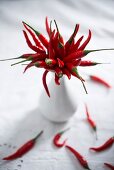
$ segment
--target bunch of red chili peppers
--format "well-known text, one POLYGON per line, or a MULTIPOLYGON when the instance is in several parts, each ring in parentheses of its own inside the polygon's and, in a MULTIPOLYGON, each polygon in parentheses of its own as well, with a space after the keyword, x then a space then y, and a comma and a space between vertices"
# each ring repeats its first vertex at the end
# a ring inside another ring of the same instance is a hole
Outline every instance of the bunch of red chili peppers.
POLYGON ((54 72, 55 79, 55 83, 60 86, 60 78, 64 75, 66 75, 70 80, 71 76, 75 76, 77 78, 81 81, 86 92, 87 94, 86 86, 85 88, 84 81, 85 81, 80 75, 78 71, 78 66, 93 66, 101 63, 86 60, 82 60, 82 58, 86 56, 88 53, 97 51, 106 50, 114 50, 114 49, 108 49, 88 50, 84 50, 91 38, 91 32, 89 29, 88 37, 84 40, 83 44, 82 41, 84 37, 85 36, 82 36, 78 39, 75 42, 75 39, 79 29, 79 24, 76 24, 76 25, 72 34, 69 39, 65 42, 58 28, 58 26, 55 20, 54 19, 55 27, 54 29, 52 29, 52 21, 48 22, 48 18, 46 16, 45 25, 46 23, 46 28, 49 38, 47 39, 46 40, 45 36, 26 23, 22 22, 25 29, 23 32, 25 38, 28 46, 34 51, 34 53, 30 53, 21 55, 22 56, 15 58, 11 58, 14 59, 23 59, 22 61, 12 64, 12 66, 21 63, 28 61, 30 61, 30 62, 25 68, 24 72, 29 68, 34 66, 38 68, 44 68, 45 70, 42 78, 44 87, 49 97, 50 97, 50 95, 46 81, 46 78, 49 71, 54 72), (29 38, 29 34, 31 36, 33 40, 35 45, 33 45, 29 38))

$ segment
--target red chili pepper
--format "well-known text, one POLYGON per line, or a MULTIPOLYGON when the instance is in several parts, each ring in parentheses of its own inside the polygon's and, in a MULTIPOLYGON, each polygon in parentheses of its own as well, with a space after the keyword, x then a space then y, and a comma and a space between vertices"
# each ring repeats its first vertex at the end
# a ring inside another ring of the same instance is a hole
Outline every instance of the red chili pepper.
POLYGON ((52 40, 52 45, 57 55, 57 53, 58 40, 59 33, 57 31, 56 33, 52 40))
POLYGON ((33 39, 36 45, 37 46, 43 50, 44 50, 44 49, 40 42, 36 37, 34 33, 33 34, 32 30, 27 27, 27 25, 22 22, 27 31, 29 32, 33 39))
POLYGON ((66 145, 65 147, 73 153, 73 154, 78 160, 82 166, 84 168, 90 170, 88 163, 82 155, 73 148, 70 146, 66 145))
MULTIPOLYGON (((90 125, 96 133, 97 130, 96 123, 94 122, 90 116, 87 105, 85 104, 86 113, 87 117, 87 119, 90 125)), ((97 138, 97 133, 96 135, 96 140, 97 138)))
POLYGON ((55 67, 54 70, 57 76, 60 78, 63 76, 62 70, 58 67, 55 67))
POLYGON ((69 128, 67 129, 62 131, 58 133, 54 136, 53 142, 55 146, 60 148, 61 147, 65 146, 67 138, 66 140, 65 140, 61 143, 59 143, 59 141, 61 137, 62 134, 69 130, 69 128))
POLYGON ((92 61, 86 60, 85 61, 81 61, 80 66, 94 66, 100 64, 106 64, 104 63, 100 63, 92 61))
POLYGON ((43 60, 40 61, 34 60, 26 66, 24 70, 24 74, 27 70, 27 69, 33 66, 40 67, 38 68, 43 68, 47 65, 46 64, 43 60))
POLYGON ((58 39, 61 44, 64 45, 64 41, 62 36, 61 35, 59 31, 58 26, 56 22, 56 20, 54 20, 56 28, 57 28, 58 35, 58 39))
POLYGON ((27 33, 23 30, 24 35, 27 43, 30 48, 36 52, 40 53, 44 53, 45 51, 33 45, 32 44, 28 37, 27 33))
POLYGON ((79 47, 82 40, 84 36, 81 36, 78 40, 72 47, 70 50, 71 53, 72 51, 72 53, 76 51, 77 51, 78 47, 79 47))
POLYGON ((83 44, 77 49, 80 51, 85 49, 85 48, 89 42, 91 38, 91 30, 89 30, 89 33, 87 38, 83 44))
POLYGON ((64 67, 62 70, 63 74, 64 74, 68 77, 69 81, 71 79, 71 75, 70 71, 66 68, 64 67))
POLYGON ((34 29, 34 28, 27 24, 28 23, 23 22, 23 23, 33 30, 38 37, 42 44, 47 48, 48 48, 48 42, 46 38, 40 33, 34 29))
POLYGON ((51 59, 55 58, 55 52, 52 46, 54 36, 55 30, 51 33, 50 38, 48 50, 50 60, 51 59))
POLYGON ((43 79, 43 84, 48 96, 50 97, 50 95, 46 81, 46 77, 49 71, 47 70, 45 70, 43 74, 42 81, 43 79))
POLYGON ((79 24, 76 24, 75 28, 73 33, 67 42, 66 41, 65 47, 65 51, 68 52, 72 46, 72 45, 74 41, 74 39, 79 29, 79 24))
POLYGON ((47 16, 45 21, 46 29, 46 30, 49 36, 50 36, 50 29, 48 21, 48 17, 47 16))
POLYGON ((91 75, 89 76, 91 80, 101 84, 108 88, 111 88, 111 85, 107 82, 99 77, 94 75, 91 75))
POLYGON ((104 163, 104 165, 105 165, 111 169, 112 170, 114 170, 114 166, 108 163, 104 163))
POLYGON ((79 59, 85 56, 86 55, 85 51, 79 51, 72 53, 65 57, 63 60, 65 63, 70 62, 72 62, 72 60, 79 59))
POLYGON ((58 54, 61 59, 64 58, 65 54, 65 49, 63 44, 59 42, 58 43, 57 50, 58 54))
POLYGON ((46 58, 46 54, 41 54, 35 53, 37 54, 27 54, 23 55, 20 57, 18 58, 26 58, 26 59, 19 62, 17 62, 13 64, 10 65, 13 66, 27 61, 32 60, 37 61, 38 60, 42 60, 46 58))
POLYGON ((61 59, 57 58, 58 64, 58 65, 60 68, 64 67, 64 63, 61 59))
POLYGON ((13 154, 3 158, 3 160, 13 160, 22 156, 33 148, 37 140, 43 132, 42 130, 36 137, 30 140, 23 145, 13 154))
POLYGON ((48 66, 52 66, 56 65, 57 61, 53 59, 47 58, 46 57, 45 61, 48 66))
POLYGON ((81 62, 81 59, 76 59, 78 60, 74 60, 73 63, 74 66, 79 66, 81 62))
POLYGON ((57 85, 61 85, 60 84, 59 78, 60 79, 56 74, 55 72, 55 82, 57 85))
POLYGON ((98 147, 91 147, 90 149, 95 151, 98 152, 103 151, 107 149, 113 145, 114 141, 114 137, 109 138, 103 145, 102 145, 98 147))

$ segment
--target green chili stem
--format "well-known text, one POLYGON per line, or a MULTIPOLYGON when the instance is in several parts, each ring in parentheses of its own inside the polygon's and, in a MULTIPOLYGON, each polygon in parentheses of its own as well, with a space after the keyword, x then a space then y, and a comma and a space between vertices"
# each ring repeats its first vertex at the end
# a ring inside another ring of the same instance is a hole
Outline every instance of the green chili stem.
POLYGON ((16 59, 20 59, 22 57, 17 57, 13 58, 9 58, 0 60, 0 61, 4 61, 16 59))
POLYGON ((84 50, 85 54, 87 54, 91 52, 101 51, 114 50, 114 48, 111 48, 107 49, 101 49, 89 50, 84 50))
POLYGON ((28 61, 27 59, 13 64, 10 65, 12 66, 22 63, 28 61))

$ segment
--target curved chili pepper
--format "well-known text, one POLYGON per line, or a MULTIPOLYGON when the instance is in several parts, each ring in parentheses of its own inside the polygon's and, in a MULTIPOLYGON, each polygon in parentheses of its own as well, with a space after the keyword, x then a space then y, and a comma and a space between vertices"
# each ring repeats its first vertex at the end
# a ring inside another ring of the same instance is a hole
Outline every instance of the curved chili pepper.
POLYGON ((23 145, 13 154, 3 158, 3 160, 13 160, 22 156, 33 148, 36 143, 37 139, 40 137, 43 132, 42 130, 36 137, 30 140, 23 145))
POLYGON ((73 153, 73 154, 78 160, 82 166, 84 168, 90 170, 88 163, 82 155, 73 148, 71 146, 67 145, 65 147, 70 151, 73 153))
POLYGON ((24 70, 24 74, 27 70, 27 69, 33 66, 40 67, 38 68, 43 68, 47 65, 46 64, 43 60, 36 61, 38 60, 34 60, 26 66, 24 70))
POLYGON ((105 165, 111 169, 112 170, 114 170, 114 166, 108 163, 104 163, 104 165, 105 165))
POLYGON ((114 141, 114 137, 109 138, 103 145, 102 145, 98 147, 91 147, 90 149, 97 152, 103 151, 107 149, 113 145, 114 141))
POLYGON ((47 70, 45 70, 43 74, 43 77, 42 78, 44 87, 48 96, 50 97, 50 95, 46 81, 46 77, 49 71, 47 70))
POLYGON ((28 28, 26 24, 22 22, 27 31, 29 32, 33 39, 36 45, 37 46, 43 50, 44 50, 44 49, 40 42, 36 37, 34 33, 33 33, 31 29, 28 28))
POLYGON ((87 38, 83 44, 77 49, 80 51, 85 49, 85 48, 89 42, 91 38, 91 30, 89 30, 89 33, 87 38))
MULTIPOLYGON (((90 125, 95 132, 97 131, 96 123, 94 122, 90 116, 87 105, 85 104, 86 113, 87 117, 87 119, 90 125)), ((96 134, 96 140, 97 138, 97 132, 96 134)))
POLYGON ((48 17, 47 16, 45 20, 46 30, 47 32, 50 37, 50 29, 48 21, 48 17))
POLYGON ((55 82, 57 85, 61 85, 60 84, 59 78, 60 79, 56 74, 55 72, 55 82))
POLYGON ((42 44, 47 48, 48 48, 48 41, 47 40, 42 34, 37 31, 32 27, 23 21, 23 23, 33 30, 38 37, 42 44))
POLYGON ((42 53, 46 52, 45 51, 33 45, 32 44, 28 37, 27 33, 23 30, 24 35, 27 43, 30 48, 36 52, 42 53))
POLYGON ((55 135, 53 139, 53 142, 55 146, 60 148, 64 146, 65 146, 67 139, 65 140, 61 143, 59 143, 60 137, 61 139, 62 134, 69 130, 69 128, 67 128, 67 129, 60 132, 55 135))
POLYGON ((89 76, 91 80, 101 84, 108 88, 111 88, 111 85, 107 82, 99 77, 94 75, 91 75, 89 76))

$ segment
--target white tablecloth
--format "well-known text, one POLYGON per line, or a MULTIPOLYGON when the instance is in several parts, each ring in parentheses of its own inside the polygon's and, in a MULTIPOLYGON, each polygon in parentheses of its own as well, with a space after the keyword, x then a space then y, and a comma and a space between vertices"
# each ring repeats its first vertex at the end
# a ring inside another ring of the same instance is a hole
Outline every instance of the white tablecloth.
MULTIPOLYGON (((14 170, 18 169, 25 170, 74 170, 79 170, 83 169, 78 162, 65 148, 57 149, 53 146, 52 141, 54 135, 61 130, 67 127, 72 127, 69 131, 65 133, 62 139, 68 137, 68 144, 72 146, 76 149, 87 159, 92 170, 101 170, 106 169, 103 164, 105 161, 114 164, 114 146, 107 150, 101 153, 94 153, 89 151, 89 147, 100 145, 110 137, 114 135, 114 108, 113 110, 114 98, 114 51, 104 51, 100 52, 92 53, 85 58, 105 63, 107 62, 112 64, 106 64, 93 67, 79 69, 81 72, 91 73, 99 76, 107 80, 113 87, 109 90, 98 84, 87 81, 86 85, 89 93, 87 96, 79 82, 74 77, 71 81, 71 86, 68 90, 74 90, 73 99, 78 93, 79 97, 80 103, 75 115, 69 122, 59 124, 53 123, 44 118, 41 113, 39 107, 40 95, 43 89, 42 80, 42 76, 43 70, 33 68, 29 70, 24 75, 23 72, 24 66, 20 65, 11 67, 11 61, 5 62, 0 62, 0 170, 14 170), (45 132, 33 149, 21 158, 14 161, 8 162, 1 161, 3 157, 11 153, 12 153, 26 141, 36 135, 42 128, 45 132), (90 113, 97 125, 98 133, 97 131, 98 141, 95 140, 95 135, 86 121, 84 102, 86 102, 89 108, 90 113)), ((20 56, 21 54, 30 52, 30 50, 27 46, 22 33, 22 20, 26 21, 35 27, 46 35, 44 22, 47 15, 50 19, 54 20, 55 18, 66 41, 70 36, 76 23, 81 23, 79 35, 87 36, 88 29, 92 29, 92 39, 86 49, 108 48, 114 47, 114 1, 110 0, 94 0, 96 1, 82 0, 77 1, 71 0, 55 0, 29 1, 25 0, 17 1, 0 1, 0 59, 20 56)))

